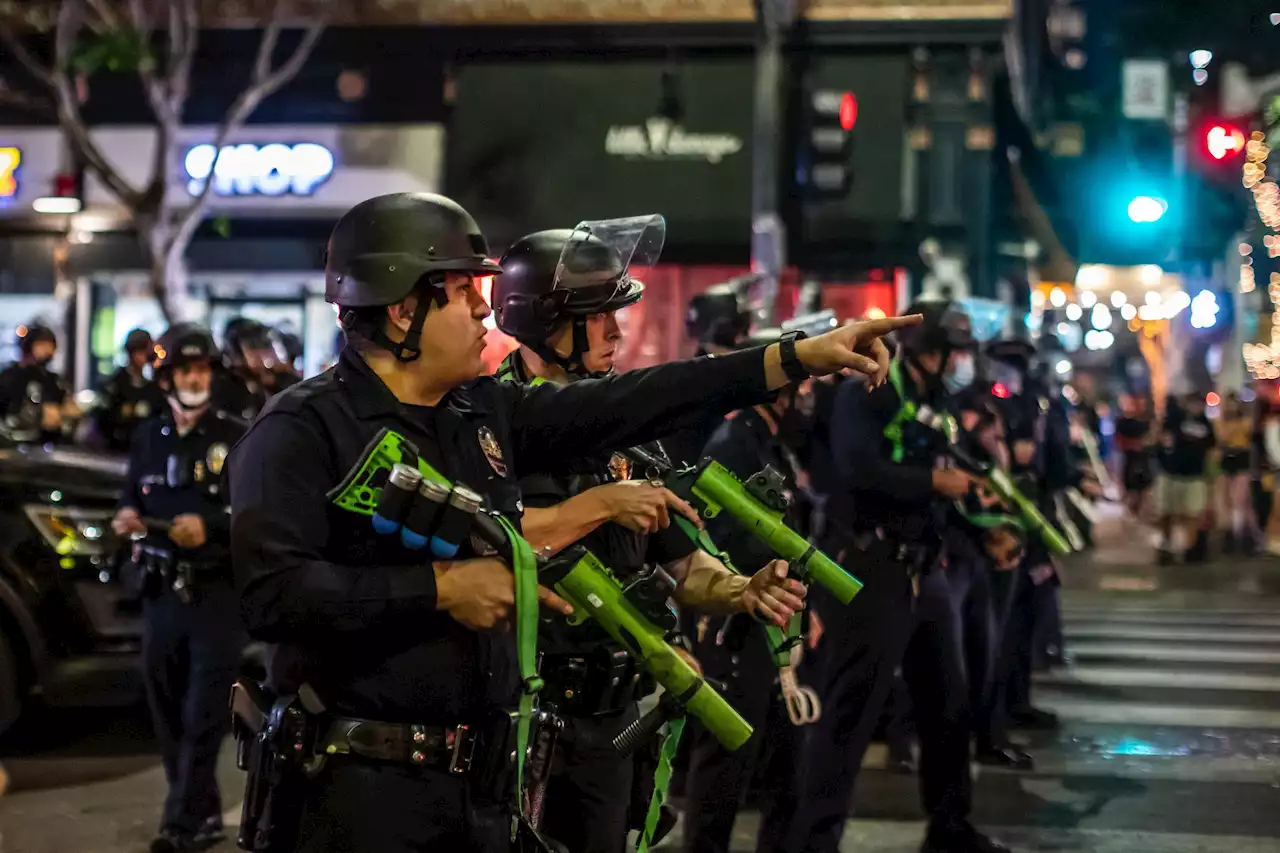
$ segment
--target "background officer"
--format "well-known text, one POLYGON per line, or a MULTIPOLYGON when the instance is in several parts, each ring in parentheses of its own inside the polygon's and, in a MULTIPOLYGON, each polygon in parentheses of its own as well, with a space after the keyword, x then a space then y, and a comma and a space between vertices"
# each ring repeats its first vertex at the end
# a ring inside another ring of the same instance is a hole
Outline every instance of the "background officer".
MULTIPOLYGON (((481 377, 488 310, 477 279, 499 271, 473 218, 452 200, 432 194, 405 193, 372 198, 352 208, 336 224, 326 255, 326 300, 337 304, 348 341, 336 369, 304 381, 274 397, 231 456, 232 546, 244 617, 252 634, 275 645, 268 672, 275 692, 295 692, 304 684, 344 728, 346 754, 335 754, 303 790, 297 851, 374 850, 389 853, 427 849, 501 851, 510 849, 509 764, 511 715, 521 689, 513 632, 489 630, 507 624, 515 605, 512 572, 496 558, 476 557, 469 537, 460 542, 456 560, 437 560, 374 531, 368 517, 339 509, 327 496, 364 458, 368 444, 386 427, 414 443, 420 462, 482 494, 489 507, 517 520, 522 509, 518 478, 660 437, 661 431, 684 426, 710 408, 725 411, 760 402, 792 373, 825 373, 848 366, 881 378, 888 358, 874 337, 915 318, 849 327, 795 344, 794 353, 775 346, 707 361, 673 363, 591 382, 531 387, 481 377)), ((544 589, 539 599, 564 612, 568 605, 544 589)))
POLYGON ((146 368, 155 357, 152 337, 146 330, 138 328, 129 332, 124 343, 126 363, 107 378, 100 391, 101 398, 93 418, 94 435, 92 442, 114 452, 126 452, 138 425, 161 412, 168 405, 164 392, 153 379, 147 377, 146 368))
MULTIPOLYGON (((742 615, 717 616, 705 613, 695 629, 695 652, 707 676, 726 683, 725 697, 755 729, 750 741, 738 750, 728 753, 703 727, 694 726, 685 785, 685 849, 702 853, 728 853, 735 818, 762 763, 770 767, 769 781, 788 785, 794 765, 789 759, 797 734, 781 703, 776 700, 777 669, 763 624, 742 615)), ((791 529, 803 531, 799 482, 804 478, 793 439, 808 432, 808 423, 796 404, 801 385, 792 383, 781 390, 774 401, 730 414, 713 434, 701 456, 714 458, 743 481, 769 466, 782 475, 794 502, 786 520, 791 529)), ((764 565, 774 558, 772 552, 733 520, 722 515, 707 524, 712 539, 731 556, 734 565, 743 568, 764 565)), ((766 825, 779 821, 789 823, 793 815, 769 811, 765 819, 766 825)))
POLYGON ((968 495, 975 480, 959 469, 938 466, 946 448, 938 433, 919 422, 948 411, 947 377, 955 377, 956 356, 973 345, 968 317, 945 301, 920 301, 908 311, 923 313, 923 323, 898 334, 899 352, 888 383, 869 392, 851 380, 840 385, 830 429, 836 461, 846 487, 835 494, 822 547, 865 582, 865 589, 845 608, 823 590, 812 590, 811 599, 825 629, 814 659, 813 685, 823 700, 823 715, 808 731, 792 796, 795 819, 776 837, 763 840, 763 848, 791 853, 835 853, 839 847, 858 771, 891 687, 899 663, 910 690, 921 748, 920 773, 923 804, 930 821, 922 852, 987 853, 1006 850, 970 826, 969 717, 958 620, 942 568, 942 531, 952 522, 953 502, 968 495))
MULTIPOLYGON (((742 285, 737 282, 726 282, 693 297, 685 312, 685 335, 697 344, 695 356, 718 355, 736 351, 746 340, 751 324, 751 314, 742 295, 742 285)), ((708 412, 703 418, 691 427, 668 436, 664 441, 664 448, 675 463, 696 464, 704 447, 722 420, 720 413, 708 412)))
POLYGON ((157 381, 167 395, 166 409, 140 426, 133 444, 126 487, 112 524, 116 534, 136 538, 134 562, 143 574, 143 662, 148 698, 162 751, 168 790, 158 835, 151 845, 152 853, 198 850, 213 846, 223 838, 222 807, 216 776, 218 750, 229 726, 227 703, 243 645, 229 563, 229 517, 223 475, 224 460, 242 431, 232 419, 220 418, 210 402, 213 373, 219 354, 208 330, 186 323, 168 329, 157 346, 157 381))
POLYGON ((0 417, 5 437, 14 442, 57 442, 64 438, 64 417, 75 417, 79 413, 70 397, 70 387, 64 379, 49 368, 57 352, 57 337, 51 328, 37 324, 18 328, 19 360, 0 373, 0 417))
MULTIPOLYGON (((525 476, 520 483, 527 509, 523 521, 525 535, 540 553, 556 553, 578 541, 603 560, 626 585, 641 579, 657 566, 678 583, 673 596, 678 604, 716 613, 762 611, 784 624, 802 604, 804 585, 785 577, 785 565, 767 555, 743 568, 765 566, 751 578, 736 576, 669 523, 676 511, 701 526, 697 511, 665 488, 630 478, 631 466, 625 455, 615 454, 588 461, 567 474, 525 476)), ((498 327, 522 344, 501 366, 499 376, 513 381, 566 383, 613 373, 615 350, 623 337, 615 313, 643 297, 643 285, 629 275, 619 252, 595 235, 655 228, 654 217, 647 224, 630 220, 590 223, 587 229, 542 231, 517 240, 499 260, 504 273, 495 280, 492 297, 498 327), (591 276, 561 275, 560 260, 566 250, 598 252, 603 261, 591 276)), ((544 696, 566 720, 552 764, 541 830, 574 853, 621 853, 625 845, 633 783, 646 788, 651 780, 633 779, 633 761, 619 756, 611 741, 638 717, 637 700, 650 691, 641 687, 639 663, 593 624, 574 629, 555 623, 544 625, 541 673, 547 685, 544 696)), ((631 256, 631 263, 649 267, 658 260, 656 250, 631 256)))
POLYGON ((214 394, 216 400, 229 411, 246 420, 252 420, 265 404, 271 393, 262 376, 268 372, 264 362, 264 353, 274 353, 269 331, 263 323, 244 317, 235 317, 226 323, 223 334, 225 370, 219 372, 215 379, 214 394))

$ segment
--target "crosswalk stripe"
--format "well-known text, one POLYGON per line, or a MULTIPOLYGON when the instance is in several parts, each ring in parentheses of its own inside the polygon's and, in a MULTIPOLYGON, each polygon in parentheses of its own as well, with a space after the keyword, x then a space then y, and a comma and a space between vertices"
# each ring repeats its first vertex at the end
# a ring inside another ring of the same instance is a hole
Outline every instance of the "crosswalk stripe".
POLYGON ((1175 672, 1124 667, 1102 667, 1076 666, 1069 669, 1036 676, 1036 683, 1066 687, 1074 685, 1092 685, 1122 687, 1152 687, 1230 691, 1257 691, 1280 692, 1280 676, 1226 672, 1175 672))
POLYGON ((1210 625, 1226 628, 1280 628, 1280 616, 1273 613, 1229 613, 1162 611, 1158 612, 1144 611, 1106 611, 1089 610, 1077 612, 1062 612, 1062 621, 1069 625, 1195 625, 1199 626, 1210 625))
POLYGON ((1234 728, 1253 729, 1280 729, 1280 711, 1243 708, 1230 708, 1159 705, 1108 700, 1090 700, 1065 696, 1049 688, 1036 691, 1036 703, 1068 720, 1091 723, 1234 728))
POLYGON ((1280 650, 1194 645, 1080 641, 1069 645, 1069 652, 1081 659, 1091 656, 1121 659, 1196 662, 1280 664, 1280 650))
POLYGON ((1228 643, 1245 643, 1267 645, 1280 643, 1280 629, 1266 630, 1249 627, 1223 626, 1139 626, 1086 624, 1070 626, 1065 629, 1066 640, 1095 638, 1113 640, 1159 641, 1174 641, 1223 644, 1228 643))

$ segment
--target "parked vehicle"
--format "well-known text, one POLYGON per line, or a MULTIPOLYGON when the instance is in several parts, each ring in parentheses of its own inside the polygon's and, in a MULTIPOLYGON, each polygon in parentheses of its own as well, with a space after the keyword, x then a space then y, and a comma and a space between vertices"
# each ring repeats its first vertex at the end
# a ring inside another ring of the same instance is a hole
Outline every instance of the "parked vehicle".
POLYGON ((110 521, 126 475, 126 459, 72 449, 21 445, 0 449, 0 733, 11 728, 34 697, 50 704, 89 703, 105 693, 137 697, 136 661, 140 647, 141 623, 136 602, 130 602, 116 574, 116 560, 121 544, 111 531, 110 521))

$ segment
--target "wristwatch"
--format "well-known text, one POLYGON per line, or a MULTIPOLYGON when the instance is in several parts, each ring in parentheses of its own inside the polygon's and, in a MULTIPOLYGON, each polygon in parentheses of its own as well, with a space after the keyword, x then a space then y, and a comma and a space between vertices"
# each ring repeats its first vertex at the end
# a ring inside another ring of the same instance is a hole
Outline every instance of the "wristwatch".
POLYGON ((810 374, 798 357, 796 350, 796 342, 806 337, 804 331, 794 330, 784 333, 779 341, 781 365, 786 375, 791 382, 801 382, 809 378, 810 374))

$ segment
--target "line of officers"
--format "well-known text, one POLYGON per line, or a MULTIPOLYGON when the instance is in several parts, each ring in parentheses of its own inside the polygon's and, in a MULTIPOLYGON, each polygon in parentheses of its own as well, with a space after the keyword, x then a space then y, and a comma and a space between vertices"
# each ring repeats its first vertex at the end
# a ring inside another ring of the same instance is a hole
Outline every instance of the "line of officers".
MULTIPOLYGON (((166 392, 158 381, 163 349, 144 328, 128 332, 123 345, 124 364, 102 381, 90 410, 82 411, 75 401, 68 381, 51 368, 59 347, 55 330, 37 323, 17 327, 18 361, 0 371, 0 442, 74 444, 111 452, 128 453, 138 425, 167 410, 166 392)), ((253 419, 271 395, 299 381, 302 349, 298 336, 270 328, 250 318, 238 317, 228 321, 223 330, 224 351, 212 390, 220 409, 247 421, 253 419)))
MULTIPOLYGON (((151 853, 207 849, 225 837, 214 765, 229 724, 226 701, 246 634, 269 645, 267 691, 308 722, 310 735, 271 766, 304 760, 306 773, 250 780, 250 787, 289 785, 245 802, 240 846, 259 851, 553 851, 619 853, 647 822, 656 756, 620 757, 613 745, 653 686, 640 663, 591 624, 565 621, 573 608, 550 588, 538 587, 539 721, 557 731, 553 752, 529 771, 539 804, 514 800, 518 696, 536 684, 518 665, 516 590, 510 567, 473 537, 446 559, 407 546, 331 498, 349 486, 386 430, 400 435, 426 466, 483 495, 487 508, 508 517, 542 557, 584 543, 625 584, 660 571, 671 579, 689 656, 756 729, 750 744, 730 755, 698 728, 687 738, 683 776, 687 850, 724 851, 753 776, 766 774, 771 795, 757 846, 760 851, 837 851, 863 755, 898 674, 904 676, 920 741, 921 794, 930 823, 921 851, 976 853, 1008 849, 970 825, 970 756, 1019 768, 1031 761, 1002 734, 1008 722, 1053 724, 1029 705, 1030 638, 1019 633, 1053 570, 1049 559, 1006 529, 996 534, 970 526, 963 507, 988 500, 913 413, 955 411, 971 452, 1000 463, 1006 444, 1031 476, 1043 451, 1043 397, 1034 390, 1029 349, 1012 354, 1029 379, 1001 411, 975 383, 968 319, 951 302, 918 302, 904 317, 862 321, 810 338, 799 332, 750 335, 747 311, 723 288, 694 301, 687 320, 700 357, 619 374, 613 361, 623 335, 617 312, 644 297, 631 268, 657 262, 666 230, 661 216, 600 221, 527 235, 493 262, 477 222, 450 198, 417 193, 381 196, 357 205, 336 224, 326 255, 326 299, 337 305, 346 343, 335 367, 271 396, 247 430, 214 390, 226 372, 210 334, 197 326, 172 327, 156 345, 159 414, 138 428, 114 531, 133 540, 131 562, 145 599, 144 667, 169 790, 151 853), (679 464, 710 456, 744 479, 768 466, 783 474, 794 498, 787 520, 866 584, 850 607, 788 575, 788 567, 724 517, 710 521, 619 451, 640 445, 679 464), (777 675, 764 625, 786 626, 801 611, 812 619, 800 676, 822 703, 799 727, 778 724, 777 675), (496 324, 520 344, 494 376, 482 376, 487 316, 479 279, 490 276, 496 324), (738 575, 676 528, 677 515, 705 530, 743 573, 738 575)), ((645 843, 671 829, 669 807, 650 826, 645 843)))

